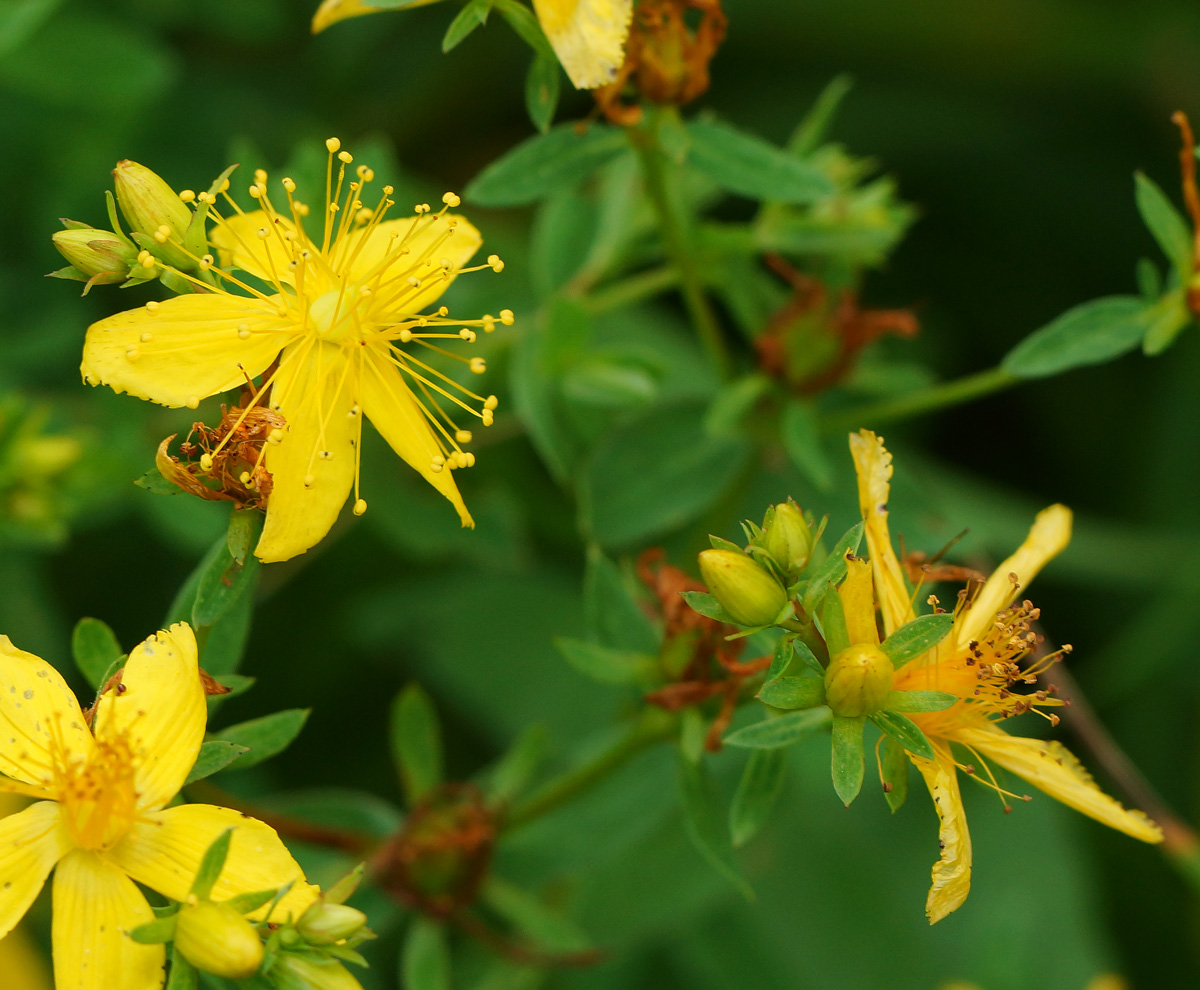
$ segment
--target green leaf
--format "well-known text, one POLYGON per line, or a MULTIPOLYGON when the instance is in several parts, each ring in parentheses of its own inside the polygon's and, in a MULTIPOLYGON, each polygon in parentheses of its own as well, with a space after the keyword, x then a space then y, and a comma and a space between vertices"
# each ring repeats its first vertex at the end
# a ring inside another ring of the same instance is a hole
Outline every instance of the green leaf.
POLYGON ((203 742, 194 764, 185 781, 183 787, 208 777, 233 764, 240 756, 249 751, 248 747, 226 740, 214 739, 203 742))
POLYGON ((462 198, 475 205, 494 208, 525 205, 536 202, 557 189, 585 178, 625 149, 625 138, 623 132, 604 125, 593 124, 581 133, 575 123, 560 126, 529 139, 489 165, 467 185, 462 198))
POLYGON ((906 713, 936 712, 948 708, 960 699, 955 695, 947 692, 931 690, 917 690, 913 691, 892 691, 887 694, 883 707, 886 711, 906 713))
POLYGON ((787 150, 798 157, 802 157, 812 152, 825 141, 825 136, 842 101, 852 87, 853 82, 852 77, 846 74, 840 74, 832 79, 824 88, 787 143, 787 150))
POLYGON ((155 467, 133 481, 135 485, 155 494, 164 495, 177 495, 182 493, 182 489, 165 478, 155 467))
POLYGON ((401 962, 402 986, 407 990, 451 990, 451 963, 443 926, 424 916, 417 916, 412 922, 404 942, 401 962))
POLYGON ((246 914, 254 911, 263 906, 275 898, 279 892, 276 888, 257 891, 247 892, 233 896, 224 902, 235 911, 240 914, 246 914))
POLYGON ((231 838, 234 828, 230 827, 221 832, 209 846, 202 858, 190 892, 201 900, 208 899, 215 884, 219 878, 227 860, 231 838))
POLYGON ((240 562, 232 555, 231 548, 256 541, 263 517, 257 513, 234 512, 239 522, 231 527, 231 533, 216 543, 206 558, 206 565, 200 575, 192 610, 192 624, 194 628, 213 626, 245 596, 251 594, 261 565, 256 557, 248 555, 240 562))
POLYGON ((715 598, 708 593, 695 591, 685 591, 680 594, 692 609, 701 615, 719 622, 735 625, 738 625, 737 621, 727 613, 715 598))
POLYGON ((230 554, 236 563, 244 564, 252 548, 256 544, 264 518, 262 514, 256 511, 235 508, 231 511, 226 537, 227 546, 230 554))
POLYGON ((795 711, 776 717, 771 717, 738 730, 725 737, 724 742, 731 746, 756 749, 773 749, 789 746, 829 724, 831 713, 827 707, 795 711))
POLYGON ((1155 263, 1147 257, 1141 257, 1135 267, 1135 276, 1140 295, 1149 303, 1156 301, 1163 292, 1163 282, 1162 275, 1155 263))
POLYGON ((159 944, 171 941, 174 937, 178 916, 176 912, 171 914, 137 926, 128 932, 129 937, 138 943, 146 945, 159 944))
POLYGON ((723 386, 714 398, 705 415, 703 422, 704 430, 711 435, 736 435, 741 429, 744 421, 751 413, 761 398, 774 387, 771 379, 760 373, 753 373, 739 378, 723 386))
POLYGON ((734 848, 740 848, 758 832, 767 819, 783 786, 786 768, 786 755, 782 749, 759 749, 752 752, 742 775, 731 806, 729 826, 734 848))
POLYGON ((871 720, 881 731, 901 745, 909 752, 924 759, 933 760, 935 755, 931 745, 919 727, 904 715, 888 711, 880 711, 870 716, 871 720))
POLYGON ((783 676, 765 683, 756 697, 764 704, 781 709, 806 709, 825 704, 825 693, 822 679, 813 677, 783 676))
POLYGON ((198 973, 195 967, 183 957, 176 947, 172 947, 170 972, 163 990, 198 990, 198 973))
POLYGON ((811 404, 790 399, 784 407, 780 424, 780 439, 789 458, 795 466, 819 491, 829 492, 833 485, 833 469, 821 440, 818 422, 811 404))
POLYGON ((541 27, 540 23, 529 8, 515 0, 493 0, 493 5, 501 14, 519 36, 539 55, 551 58, 556 57, 541 27))
POLYGON ((839 583, 845 576, 847 568, 845 557, 846 553, 857 554, 864 531, 864 524, 860 521, 846 533, 832 549, 828 555, 811 573, 802 603, 806 611, 812 614, 830 586, 839 583))
POLYGON ((545 725, 537 724, 525 728, 490 772, 490 795, 495 801, 507 803, 525 789, 538 767, 544 759, 549 739, 545 725))
POLYGON ((951 630, 955 616, 951 613, 935 613, 921 616, 897 629, 881 643, 880 648, 891 660, 895 668, 899 668, 905 662, 921 655, 940 643, 951 630))
POLYGON ((574 923, 557 912, 529 892, 492 874, 487 880, 480 893, 482 901, 533 942, 539 951, 555 953, 577 953, 591 949, 592 945, 586 934, 574 923))
POLYGON ((1001 369, 1020 378, 1036 378, 1049 376, 1077 367, 1106 362, 1139 347, 1148 330, 1148 304, 1137 296, 1110 296, 1095 299, 1072 308, 1024 339, 1001 362, 1001 369))
POLYGON ((1148 313, 1149 328, 1143 341, 1143 352, 1149 356, 1157 355, 1167 348, 1182 329, 1190 324, 1195 319, 1187 303, 1185 290, 1179 289, 1162 297, 1148 313))
POLYGON ((569 663, 582 674, 600 683, 622 685, 645 684, 653 680, 658 670, 657 658, 646 654, 614 649, 578 640, 559 637, 554 640, 554 645, 569 663))
POLYGON ((491 7, 491 0, 470 0, 459 12, 452 21, 443 37, 442 46, 443 53, 447 53, 453 49, 473 31, 486 23, 491 7))
POLYGON ((677 774, 687 834, 697 850, 713 869, 748 899, 753 899, 753 892, 741 873, 733 855, 733 848, 724 815, 720 811, 715 786, 704 763, 694 763, 682 757, 677 762, 677 774))
POLYGON ((593 545, 588 548, 584 584, 584 619, 587 638, 594 642, 621 650, 650 654, 658 652, 661 636, 654 623, 638 603, 630 580, 624 571, 597 547, 593 545))
POLYGON ((865 718, 833 717, 831 768, 834 790, 847 808, 860 792, 864 776, 865 764, 863 737, 865 718))
POLYGON ((111 629, 103 621, 93 618, 83 618, 76 625, 73 631, 71 645, 73 657, 77 666, 91 687, 98 690, 103 686, 105 676, 113 665, 123 658, 124 653, 111 629))
POLYGON ((552 56, 540 54, 533 59, 527 74, 525 84, 525 103, 530 119, 538 130, 544 134, 548 132, 558 104, 560 89, 560 72, 558 60, 552 56))
POLYGON ((785 634, 776 643, 773 652, 772 661, 766 676, 767 683, 773 681, 784 676, 795 654, 795 635, 785 634))
POLYGON ((266 760, 287 748, 301 730, 311 709, 289 709, 247 721, 225 728, 214 734, 215 738, 235 743, 248 749, 237 761, 237 769, 245 769, 266 760))
POLYGON ((414 683, 406 687, 396 698, 392 707, 390 733, 392 754, 409 806, 413 807, 431 790, 443 782, 443 756, 441 732, 436 712, 428 696, 420 686, 414 683))
POLYGON ((828 588, 817 610, 817 618, 824 638, 831 656, 842 651, 851 645, 847 629, 844 611, 840 597, 835 588, 828 588))
POLYGON ((687 125, 691 141, 688 158, 692 165, 725 190, 757 200, 796 204, 810 204, 835 192, 834 184, 817 168, 761 139, 724 123, 708 120, 694 120, 687 125))
POLYGON ((1139 214, 1178 276, 1181 282, 1186 283, 1193 271, 1193 237, 1185 220, 1158 185, 1140 171, 1135 176, 1135 199, 1139 214))
POLYGON ((908 786, 909 761, 905 748, 890 737, 884 737, 880 759, 885 798, 894 814, 906 801, 908 786))

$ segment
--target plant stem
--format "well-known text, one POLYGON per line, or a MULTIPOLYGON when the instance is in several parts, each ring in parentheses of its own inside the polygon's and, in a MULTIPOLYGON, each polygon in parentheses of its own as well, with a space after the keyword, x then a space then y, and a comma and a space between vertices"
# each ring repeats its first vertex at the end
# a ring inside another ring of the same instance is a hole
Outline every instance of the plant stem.
POLYGON ((567 771, 551 781, 529 799, 514 806, 502 823, 503 831, 508 832, 527 824, 567 803, 622 766, 643 750, 655 743, 670 737, 677 729, 677 720, 658 708, 647 708, 632 729, 610 746, 576 768, 567 771))
POLYGON ((628 129, 628 135, 641 164, 647 195, 658 219, 668 260, 678 273, 680 291, 689 315, 714 366, 723 379, 730 378, 731 364, 718 321, 704 293, 703 286, 688 240, 686 219, 681 216, 667 183, 667 163, 659 139, 660 112, 650 112, 647 126, 628 129))
POLYGON ((1023 380, 998 367, 939 384, 898 397, 866 404, 847 410, 835 412, 822 419, 821 428, 823 432, 834 433, 906 418, 943 408, 951 407, 1015 385, 1023 380))
POLYGON ((611 283, 583 298, 583 302, 593 314, 605 312, 639 302, 674 287, 679 284, 679 273, 674 267, 664 266, 645 271, 611 283))

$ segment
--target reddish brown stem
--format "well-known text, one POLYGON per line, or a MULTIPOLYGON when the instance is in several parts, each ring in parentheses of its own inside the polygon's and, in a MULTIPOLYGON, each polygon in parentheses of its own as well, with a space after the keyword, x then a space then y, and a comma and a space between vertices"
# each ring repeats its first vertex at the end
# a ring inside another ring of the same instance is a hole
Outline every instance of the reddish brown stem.
POLYGON ((1196 163, 1194 135, 1187 116, 1181 111, 1176 111, 1172 116, 1172 121, 1181 129, 1182 147, 1180 153, 1183 193, 1188 212, 1192 221, 1194 246, 1193 261, 1194 269, 1200 270, 1200 192, 1197 187, 1196 178, 1196 163))
POLYGON ((519 965, 561 968, 579 968, 595 965, 603 959, 604 953, 596 948, 568 953, 548 953, 516 943, 495 931, 474 915, 464 912, 449 917, 449 922, 493 952, 519 965))

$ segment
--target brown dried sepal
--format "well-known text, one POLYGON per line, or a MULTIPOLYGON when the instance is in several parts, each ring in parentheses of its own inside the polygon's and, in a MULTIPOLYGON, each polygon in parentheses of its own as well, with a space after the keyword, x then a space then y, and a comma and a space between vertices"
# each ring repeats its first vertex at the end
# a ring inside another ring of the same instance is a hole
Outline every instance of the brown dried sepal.
POLYGON ((202 668, 198 668, 199 676, 205 692, 205 696, 218 696, 228 694, 232 691, 230 688, 220 683, 210 674, 202 668))
POLYGON ((592 91, 598 107, 610 121, 623 126, 633 126, 641 120, 641 107, 622 102, 624 89, 631 81, 645 99, 655 103, 683 106, 707 91, 710 82, 709 63, 725 37, 727 21, 719 0, 639 0, 632 21, 623 64, 612 82, 592 91), (694 27, 689 26, 686 14, 696 10, 700 16, 694 27))
POLYGON ((179 456, 170 454, 169 447, 176 435, 169 436, 160 444, 156 457, 156 466, 164 478, 187 492, 207 500, 229 500, 244 508, 266 509, 272 487, 272 476, 263 463, 262 451, 272 431, 285 429, 286 421, 280 413, 258 405, 245 409, 239 406, 227 408, 223 404, 221 420, 214 429, 201 422, 195 423, 186 440, 179 445, 179 456), (212 458, 211 467, 205 471, 201 459, 205 454, 212 458))

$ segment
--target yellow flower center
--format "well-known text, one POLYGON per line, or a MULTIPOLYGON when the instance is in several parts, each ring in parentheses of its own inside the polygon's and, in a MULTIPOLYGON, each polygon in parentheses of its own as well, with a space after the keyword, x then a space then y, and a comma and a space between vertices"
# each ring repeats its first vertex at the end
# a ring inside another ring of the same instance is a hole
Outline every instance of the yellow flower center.
POLYGON ((308 323, 320 337, 331 342, 342 341, 347 335, 354 325, 353 313, 356 302, 357 290, 353 287, 347 290, 337 289, 328 291, 313 301, 308 309, 308 323))
POLYGON ((134 824, 137 816, 137 793, 135 787, 135 764, 131 746, 123 735, 113 739, 98 739, 88 760, 59 760, 55 769, 62 819, 75 845, 85 850, 100 850, 109 848, 122 838, 134 824))

